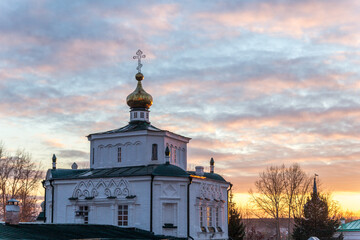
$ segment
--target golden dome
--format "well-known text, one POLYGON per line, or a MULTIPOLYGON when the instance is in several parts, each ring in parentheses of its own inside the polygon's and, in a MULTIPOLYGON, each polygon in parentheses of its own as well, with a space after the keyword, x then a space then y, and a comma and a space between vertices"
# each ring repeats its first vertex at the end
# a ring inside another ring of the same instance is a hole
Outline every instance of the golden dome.
POLYGON ((144 108, 148 109, 152 104, 153 103, 153 99, 151 95, 146 92, 142 87, 141 81, 144 79, 144 75, 140 72, 136 74, 135 77, 138 82, 136 89, 130 94, 127 97, 127 103, 129 107, 134 108, 144 108))

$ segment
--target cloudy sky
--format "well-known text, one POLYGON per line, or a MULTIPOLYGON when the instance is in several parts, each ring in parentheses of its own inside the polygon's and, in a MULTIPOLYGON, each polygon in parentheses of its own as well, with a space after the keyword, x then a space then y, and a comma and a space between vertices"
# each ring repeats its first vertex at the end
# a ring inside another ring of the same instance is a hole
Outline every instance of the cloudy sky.
POLYGON ((58 167, 69 168, 74 161, 85 167, 89 157, 89 144, 85 136, 91 133, 125 126, 129 120, 129 109, 125 101, 127 95, 134 90, 136 83, 134 79, 137 62, 131 58, 139 48, 146 54, 142 70, 145 76, 143 87, 155 98, 151 110, 151 121, 154 125, 192 138, 188 150, 189 166, 208 165, 209 159, 214 156, 217 171, 233 183, 239 199, 252 187, 260 171, 271 165, 299 163, 308 174, 318 173, 324 185, 329 188, 344 207, 360 211, 360 80, 360 1, 318 0, 289 1, 283 0, 233 1, 48 1, 41 0, 24 1, 0 1, 0 138, 10 152, 23 147, 32 154, 34 160, 49 168, 52 154, 58 154, 58 167))

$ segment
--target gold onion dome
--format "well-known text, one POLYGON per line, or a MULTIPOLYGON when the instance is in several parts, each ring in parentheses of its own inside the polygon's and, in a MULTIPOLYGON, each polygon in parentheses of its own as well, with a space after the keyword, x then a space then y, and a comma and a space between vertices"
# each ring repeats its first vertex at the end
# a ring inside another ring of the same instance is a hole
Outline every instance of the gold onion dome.
POLYGON ((144 75, 140 72, 136 74, 135 77, 138 82, 136 89, 130 94, 127 97, 127 103, 130 108, 144 108, 148 109, 152 104, 153 103, 153 99, 151 95, 146 92, 143 88, 141 82, 144 78, 144 75))

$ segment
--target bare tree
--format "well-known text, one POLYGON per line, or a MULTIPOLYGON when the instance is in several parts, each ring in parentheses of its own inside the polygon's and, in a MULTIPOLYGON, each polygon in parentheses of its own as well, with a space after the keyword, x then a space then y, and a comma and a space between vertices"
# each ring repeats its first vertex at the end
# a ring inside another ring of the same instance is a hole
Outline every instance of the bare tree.
POLYGON ((252 197, 252 201, 255 206, 263 212, 269 216, 275 219, 276 225, 276 239, 280 240, 281 236, 280 229, 280 218, 282 215, 286 206, 285 203, 284 194, 286 186, 285 183, 285 166, 283 165, 279 167, 277 166, 272 166, 268 168, 263 172, 259 174, 260 179, 255 182, 255 186, 257 191, 258 192, 254 193, 251 188, 249 192, 252 197))
POLYGON ((1 152, 0 161, 0 205, 1 203, 0 212, 0 217, 4 218, 3 217, 5 214, 5 209, 6 203, 8 199, 8 191, 9 181, 11 174, 13 171, 13 165, 11 160, 4 156, 5 149, 3 144, 1 144, 0 147, 0 154, 1 152))
MULTIPOLYGON (((33 221, 36 216, 36 191, 40 183, 42 176, 42 172, 39 165, 38 168, 35 163, 31 160, 31 156, 23 150, 18 150, 15 156, 1 156, 0 161, 0 217, 5 215, 5 207, 8 200, 12 198, 19 199, 21 203, 20 221, 33 221)), ((0 153, 4 153, 4 147, 0 144, 0 153)))
POLYGON ((342 216, 341 207, 338 201, 334 200, 333 197, 332 192, 328 191, 327 192, 323 192, 322 197, 323 195, 323 200, 327 203, 329 212, 329 216, 332 218, 340 219, 342 216))
POLYGON ((0 160, 4 155, 4 145, 2 141, 0 141, 0 160))
POLYGON ((306 198, 311 190, 311 185, 312 179, 302 170, 298 164, 294 164, 289 167, 285 169, 285 177, 284 181, 285 185, 285 190, 284 194, 286 202, 287 208, 288 225, 288 229, 289 237, 292 230, 292 219, 301 217, 303 214, 302 210, 306 200, 306 198))
POLYGON ((280 230, 280 218, 286 216, 288 219, 288 237, 292 231, 292 220, 296 217, 301 217, 303 213, 303 207, 309 192, 311 191, 311 185, 312 179, 302 170, 298 164, 294 164, 287 168, 283 165, 279 166, 273 166, 267 169, 259 175, 260 179, 255 182, 256 192, 255 194, 251 189, 250 193, 252 197, 252 201, 255 206, 262 213, 264 213, 268 216, 275 219, 276 227, 276 236, 279 240, 281 235, 280 230))
POLYGON ((341 216, 346 222, 346 223, 356 220, 360 218, 360 214, 359 212, 355 212, 348 209, 344 210, 342 210, 339 212, 339 216, 341 216))

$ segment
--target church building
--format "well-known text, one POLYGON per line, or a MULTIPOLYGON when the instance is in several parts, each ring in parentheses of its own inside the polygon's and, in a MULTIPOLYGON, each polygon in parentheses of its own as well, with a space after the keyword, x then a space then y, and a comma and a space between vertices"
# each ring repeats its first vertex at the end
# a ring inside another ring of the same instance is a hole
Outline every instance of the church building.
POLYGON ((146 230, 161 235, 192 239, 228 239, 228 191, 231 184, 214 171, 214 159, 210 160, 210 172, 205 172, 202 166, 196 167, 195 171, 187 171, 187 145, 191 139, 169 131, 160 129, 150 124, 150 114, 149 109, 153 102, 152 96, 143 89, 142 84, 144 76, 141 72, 141 58, 146 57, 139 49, 134 58, 138 60, 138 72, 135 76, 137 83, 136 89, 126 98, 127 103, 130 108, 130 122, 126 126, 108 131, 89 134, 87 137, 90 143, 90 169, 78 169, 75 162, 71 169, 56 169, 56 155, 53 156, 53 169, 49 169, 43 183, 45 190, 45 222, 57 224, 103 224, 119 226, 125 228, 136 228, 146 230))

